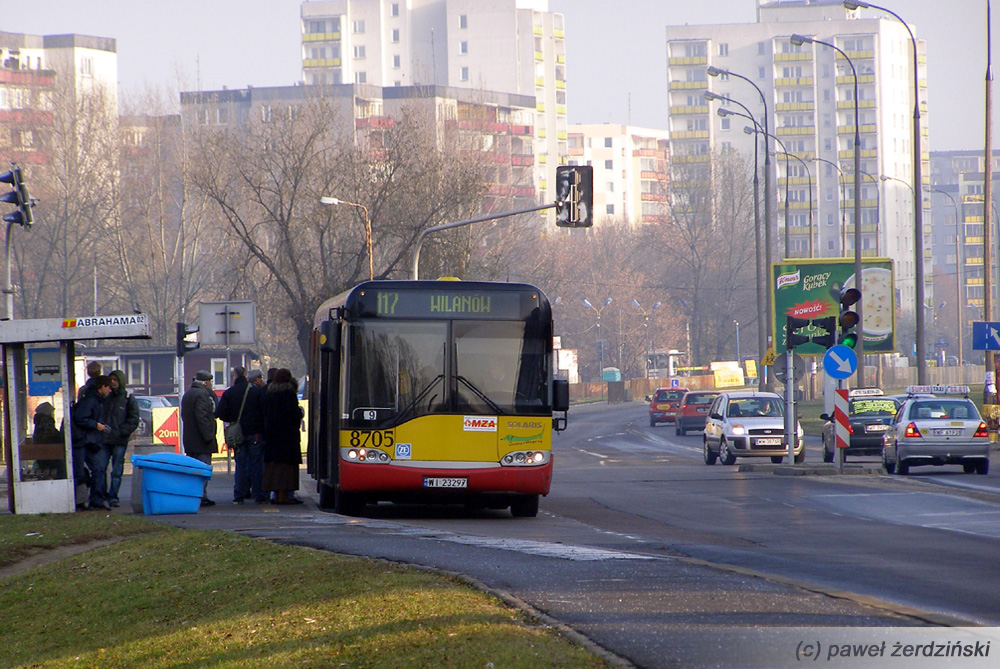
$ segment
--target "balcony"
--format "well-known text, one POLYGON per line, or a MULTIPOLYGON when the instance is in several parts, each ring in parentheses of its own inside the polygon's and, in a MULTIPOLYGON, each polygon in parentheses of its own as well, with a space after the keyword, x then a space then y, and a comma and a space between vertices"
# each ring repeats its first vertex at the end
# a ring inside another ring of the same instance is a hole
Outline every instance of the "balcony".
POLYGON ((303 35, 303 42, 306 43, 318 42, 335 41, 341 41, 341 32, 335 32, 333 33, 307 33, 303 35))
POLYGON ((673 66, 688 66, 707 65, 708 61, 707 56, 694 56, 692 57, 671 57, 668 61, 668 65, 673 66))
POLYGON ((680 131, 671 133, 671 137, 674 139, 707 139, 709 136, 709 130, 693 130, 691 131, 680 131))
POLYGON ((781 136, 810 135, 815 135, 815 126, 784 126, 776 129, 776 135, 781 136))
POLYGON ((709 113, 709 107, 706 105, 699 105, 695 106, 673 106, 669 107, 669 115, 684 115, 707 114, 709 113))
MULTIPOLYGON (((845 101, 837 101, 837 109, 843 109, 854 110, 854 102, 850 99, 845 101)), ((867 109, 875 107, 875 100, 860 100, 858 104, 858 109, 867 109)))
POLYGON ((669 81, 669 90, 694 90, 707 89, 708 80, 699 80, 695 81, 669 81))
POLYGON ((341 60, 337 57, 332 59, 307 59, 303 61, 303 66, 306 68, 322 68, 341 67, 341 60))
MULTIPOLYGON (((850 85, 854 85, 854 77, 853 74, 847 75, 838 76, 836 82, 837 84, 850 85)), ((874 83, 875 79, 875 76, 871 74, 862 74, 857 77, 858 84, 874 83)))
POLYGON ((814 110, 815 106, 814 102, 796 102, 792 103, 777 103, 774 109, 778 112, 787 112, 810 111, 814 110))
MULTIPOLYGON (((860 152, 861 158, 875 158, 877 155, 877 149, 864 149, 860 152)), ((838 158, 844 159, 853 158, 855 150, 851 149, 838 151, 838 158)))
POLYGON ((805 86, 812 87, 814 81, 813 77, 783 77, 775 79, 774 87, 788 87, 805 86))
MULTIPOLYGON (((855 130, 855 126, 853 125, 845 125, 836 127, 839 134, 854 134, 855 130)), ((877 126, 874 124, 862 124, 860 127, 860 133, 873 133, 877 131, 877 126)))
POLYGON ((797 52, 779 53, 774 55, 774 62, 780 62, 805 61, 813 61, 813 55, 811 51, 803 51, 801 52, 797 52))

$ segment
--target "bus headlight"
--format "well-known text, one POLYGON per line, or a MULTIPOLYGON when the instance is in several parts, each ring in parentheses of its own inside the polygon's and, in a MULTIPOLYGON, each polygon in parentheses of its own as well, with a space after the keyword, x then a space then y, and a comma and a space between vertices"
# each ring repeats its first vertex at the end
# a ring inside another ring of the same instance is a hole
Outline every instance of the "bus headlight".
POLYGON ((389 463, 391 460, 390 456, 381 450, 361 448, 352 448, 342 451, 347 460, 362 463, 389 463))
POLYGON ((499 463, 503 466, 536 466, 548 463, 550 459, 550 452, 546 451, 517 451, 505 455, 499 463))

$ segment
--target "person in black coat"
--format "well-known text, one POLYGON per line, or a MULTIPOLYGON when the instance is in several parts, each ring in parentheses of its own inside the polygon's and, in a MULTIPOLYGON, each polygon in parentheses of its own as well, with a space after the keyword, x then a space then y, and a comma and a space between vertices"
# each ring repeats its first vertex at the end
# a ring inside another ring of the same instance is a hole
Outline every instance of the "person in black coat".
POLYGON ((112 390, 110 377, 101 375, 93 378, 93 382, 72 410, 74 476, 78 486, 84 478, 83 462, 90 473, 89 478, 90 490, 88 507, 94 509, 99 508, 108 510, 111 508, 107 498, 106 473, 112 450, 104 442, 104 438, 109 428, 104 422, 104 402, 112 390))
POLYGON ((259 369, 251 370, 248 375, 243 367, 239 366, 233 368, 235 378, 232 386, 222 394, 215 416, 227 423, 239 422, 243 435, 243 440, 238 444, 227 444, 235 456, 234 504, 243 504, 245 499, 252 495, 258 504, 266 502, 267 496, 262 488, 263 468, 264 394, 262 374, 259 369))
POLYGON ((133 395, 127 391, 125 373, 121 370, 113 370, 109 376, 111 383, 111 391, 104 403, 104 421, 110 429, 105 433, 105 443, 110 450, 111 466, 110 485, 108 489, 108 500, 111 507, 119 507, 118 497, 123 475, 125 457, 131 435, 137 429, 140 419, 138 403, 133 395))
POLYGON ((273 381, 267 385, 264 397, 264 466, 263 489, 275 491, 275 504, 293 504, 302 502, 294 497, 294 492, 299 486, 299 468, 301 461, 300 428, 303 415, 297 396, 297 384, 289 369, 281 368, 276 371, 273 381))
MULTIPOLYGON (((216 433, 217 429, 215 396, 212 390, 212 374, 205 370, 200 370, 195 373, 195 377, 190 386, 181 399, 180 415, 182 422, 182 441, 185 454, 211 466, 213 455, 218 452, 216 433)), ((201 502, 201 506, 212 506, 216 503, 207 497, 208 478, 204 483, 203 496, 201 502)))

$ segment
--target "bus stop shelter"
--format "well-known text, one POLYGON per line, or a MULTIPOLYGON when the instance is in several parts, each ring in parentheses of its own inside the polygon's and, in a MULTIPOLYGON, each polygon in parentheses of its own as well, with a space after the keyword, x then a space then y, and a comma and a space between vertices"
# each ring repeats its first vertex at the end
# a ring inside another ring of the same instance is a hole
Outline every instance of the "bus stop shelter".
POLYGON ((3 443, 8 485, 8 507, 11 513, 29 514, 73 512, 76 508, 76 487, 73 476, 72 420, 71 407, 76 395, 75 367, 76 343, 84 340, 149 339, 149 320, 144 313, 116 316, 94 316, 60 319, 29 319, 0 321, 0 350, 5 370, 3 377, 3 443), (51 404, 57 427, 61 425, 59 438, 50 437, 38 444, 34 438, 32 413, 42 397, 51 404))

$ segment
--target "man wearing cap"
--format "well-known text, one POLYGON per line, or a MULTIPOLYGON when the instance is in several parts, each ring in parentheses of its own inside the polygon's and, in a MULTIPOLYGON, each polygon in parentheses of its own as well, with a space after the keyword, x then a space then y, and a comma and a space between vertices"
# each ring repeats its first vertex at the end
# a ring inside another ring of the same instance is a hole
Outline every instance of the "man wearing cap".
MULTIPOLYGON (((185 454, 211 466, 213 454, 218 452, 216 437, 215 400, 212 390, 212 373, 200 369, 195 374, 194 380, 181 399, 181 417, 183 425, 183 445, 185 454)), ((205 479, 201 506, 212 506, 216 503, 207 497, 208 479, 205 479)))
POLYGON ((252 495, 258 504, 266 502, 267 498, 261 487, 263 474, 263 383, 261 371, 257 369, 251 370, 248 375, 243 367, 238 366, 233 369, 234 378, 233 385, 223 393, 215 416, 228 423, 239 422, 244 439, 238 444, 226 444, 235 452, 235 463, 234 504, 243 504, 245 499, 252 495))

